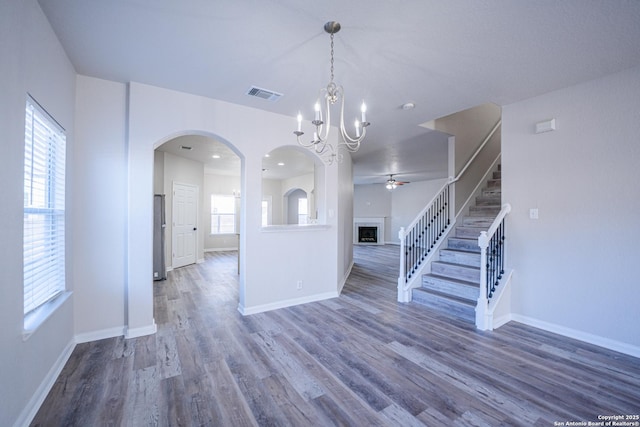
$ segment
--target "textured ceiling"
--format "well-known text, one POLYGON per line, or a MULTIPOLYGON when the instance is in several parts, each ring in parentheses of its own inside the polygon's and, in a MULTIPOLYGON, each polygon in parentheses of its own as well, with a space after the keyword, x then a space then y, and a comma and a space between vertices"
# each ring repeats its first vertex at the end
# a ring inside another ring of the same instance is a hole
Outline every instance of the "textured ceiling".
MULTIPOLYGON (((321 2, 303 2, 299 0, 249 0, 227 1, 199 0, 39 0, 42 7, 78 73, 121 82, 134 81, 219 99, 291 116, 293 132, 298 109, 309 118, 318 92, 329 81, 329 37, 322 28, 325 22, 337 19, 343 28, 335 37, 335 81, 345 86, 347 117, 355 116, 361 100, 367 101, 370 126, 364 147, 354 155, 356 182, 359 176, 416 171, 415 161, 423 155, 423 170, 433 167, 428 160, 442 157, 440 136, 418 124, 488 102, 504 105, 628 68, 640 65, 640 1, 634 0, 329 0, 321 2), (245 95, 252 85, 284 94, 275 103, 245 95), (400 106, 411 100, 417 108, 405 112, 400 106), (385 153, 396 155, 385 159, 385 153)), ((424 177, 438 175, 437 171, 424 171, 424 177)))

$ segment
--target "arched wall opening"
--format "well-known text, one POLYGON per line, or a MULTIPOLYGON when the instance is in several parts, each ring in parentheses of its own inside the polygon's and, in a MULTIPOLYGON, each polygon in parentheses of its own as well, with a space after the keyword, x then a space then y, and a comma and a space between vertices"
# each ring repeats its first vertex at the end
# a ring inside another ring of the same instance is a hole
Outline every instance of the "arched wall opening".
POLYGON ((318 206, 318 223, 300 227, 262 227, 262 163, 265 153, 282 145, 282 136, 291 134, 293 118, 207 98, 131 82, 128 86, 127 137, 128 171, 127 247, 126 252, 126 336, 131 337, 155 333, 156 327, 153 318, 152 247, 152 208, 154 153, 155 148, 173 138, 187 134, 198 134, 214 137, 232 147, 241 159, 241 175, 240 268, 238 310, 244 315, 337 296, 339 278, 343 277, 346 266, 339 272, 335 254, 336 248, 342 244, 338 224, 344 222, 338 201, 338 168, 322 167, 318 173, 323 184, 315 189, 324 206, 318 206), (308 255, 311 251, 316 254, 311 262, 308 255), (301 290, 296 285, 301 280, 304 284, 301 290), (253 122, 258 126, 245 126, 253 122))
POLYGON ((236 154, 237 149, 231 144, 219 141, 218 137, 207 132, 183 134, 158 145, 154 152, 154 197, 159 205, 164 202, 164 216, 154 211, 154 280, 158 280, 157 266, 165 264, 167 272, 189 264, 204 262, 206 252, 238 250, 241 213, 241 157, 236 154), (159 228, 155 223, 156 218, 161 216, 165 217, 164 226, 159 228), (195 190, 198 198, 187 203, 187 196, 195 190), (160 251, 160 241, 164 241, 164 245, 160 251))

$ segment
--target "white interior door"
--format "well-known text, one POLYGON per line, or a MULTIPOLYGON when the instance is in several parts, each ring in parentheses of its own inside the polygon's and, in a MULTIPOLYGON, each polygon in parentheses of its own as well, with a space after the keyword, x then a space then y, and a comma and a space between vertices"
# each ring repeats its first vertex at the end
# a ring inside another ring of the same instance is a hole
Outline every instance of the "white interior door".
POLYGON ((196 261, 197 229, 198 187, 192 185, 176 183, 174 181, 173 186, 172 221, 172 268, 176 268, 195 263, 196 261))

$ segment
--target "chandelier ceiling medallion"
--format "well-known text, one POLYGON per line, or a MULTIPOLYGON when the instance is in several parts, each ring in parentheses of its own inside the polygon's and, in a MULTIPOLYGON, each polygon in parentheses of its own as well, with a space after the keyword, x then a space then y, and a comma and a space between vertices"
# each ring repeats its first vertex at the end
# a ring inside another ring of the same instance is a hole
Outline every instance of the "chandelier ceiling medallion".
POLYGON ((330 164, 342 160, 342 155, 337 152, 340 146, 350 152, 356 152, 365 136, 367 126, 371 125, 366 120, 366 106, 363 100, 361 107, 361 120, 356 119, 354 123, 355 129, 355 137, 350 136, 345 128, 344 115, 344 88, 334 82, 334 35, 342 28, 338 22, 331 21, 324 24, 324 29, 330 36, 331 53, 330 58, 330 81, 326 88, 320 89, 318 99, 315 104, 314 118, 311 122, 315 127, 313 138, 308 144, 301 139, 304 134, 302 130, 302 116, 300 111, 297 116, 298 127, 294 132, 300 145, 312 149, 317 153, 324 156, 326 162, 330 164), (341 140, 335 147, 327 141, 331 124, 331 106, 340 101, 340 121, 339 125, 341 140), (325 105, 323 110, 320 102, 323 97, 325 105))

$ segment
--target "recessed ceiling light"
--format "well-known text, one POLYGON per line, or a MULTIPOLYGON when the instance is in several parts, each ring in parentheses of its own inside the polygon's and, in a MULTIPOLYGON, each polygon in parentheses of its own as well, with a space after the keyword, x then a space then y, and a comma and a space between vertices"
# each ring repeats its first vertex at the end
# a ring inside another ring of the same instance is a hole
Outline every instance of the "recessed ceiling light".
POLYGON ((415 108, 415 103, 411 102, 408 102, 404 104, 400 107, 404 110, 410 110, 415 108))
POLYGON ((191 146, 187 146, 181 145, 180 148, 184 150, 192 150, 192 147, 191 146))
POLYGON ((269 155, 268 153, 264 155, 264 157, 269 158, 270 157, 270 153, 269 155))
POLYGON ((220 155, 216 154, 215 154, 211 157, 215 159, 220 159, 221 157, 220 155))
POLYGON ((282 162, 279 162, 278 165, 279 166, 283 166, 286 165, 282 162))

